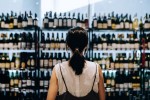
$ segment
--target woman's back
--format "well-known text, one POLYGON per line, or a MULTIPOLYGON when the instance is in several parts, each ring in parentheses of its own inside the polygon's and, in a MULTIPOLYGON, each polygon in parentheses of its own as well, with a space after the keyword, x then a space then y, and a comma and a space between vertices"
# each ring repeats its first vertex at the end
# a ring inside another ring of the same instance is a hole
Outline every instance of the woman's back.
POLYGON ((97 67, 96 63, 90 62, 91 61, 86 61, 85 65, 83 69, 83 71, 81 75, 76 75, 72 68, 69 65, 67 60, 66 62, 60 63, 62 64, 57 64, 55 67, 56 75, 58 80, 59 94, 64 94, 62 93, 66 92, 66 88, 62 78, 62 76, 63 74, 63 76, 65 81, 69 92, 73 95, 77 97, 82 97, 87 95, 92 89, 93 82, 95 83, 94 84, 93 90, 98 93, 98 87, 99 77, 99 73, 98 69, 96 73, 96 68, 97 67), (95 82, 94 82, 95 74, 96 74, 96 78, 95 82), (60 66, 61 67, 62 75, 61 74, 60 70, 60 66))

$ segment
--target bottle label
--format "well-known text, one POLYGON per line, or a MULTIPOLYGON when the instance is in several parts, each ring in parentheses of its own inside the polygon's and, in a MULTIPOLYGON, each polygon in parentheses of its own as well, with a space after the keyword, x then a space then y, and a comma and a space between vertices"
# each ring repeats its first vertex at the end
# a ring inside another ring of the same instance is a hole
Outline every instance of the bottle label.
POLYGON ((27 80, 27 86, 31 86, 31 80, 27 80))
POLYGON ((54 19, 54 26, 57 27, 58 25, 58 19, 54 19))
POLYGON ((48 87, 49 83, 49 81, 47 80, 45 81, 44 82, 44 86, 48 87))
POLYGON ((129 23, 127 22, 125 22, 125 29, 129 29, 129 23))
POLYGON ((120 24, 116 24, 116 29, 120 29, 120 24))
POLYGON ((148 42, 148 47, 150 50, 150 42, 148 42))
POLYGON ((94 20, 94 28, 97 28, 97 20, 94 20))
POLYGON ((19 58, 15 60, 15 64, 17 69, 18 69, 20 65, 20 61, 19 58))
POLYGON ((66 27, 67 25, 67 20, 65 18, 63 21, 63 26, 66 27))
POLYGON ((11 69, 14 69, 15 65, 15 63, 13 62, 11 62, 11 69))
POLYGON ((80 27, 82 27, 82 24, 79 22, 77 22, 77 26, 80 27))
POLYGON ((103 29, 107 29, 107 23, 103 23, 102 26, 103 24, 103 29))
POLYGON ((98 29, 102 29, 103 28, 103 24, 102 23, 98 23, 98 29))
POLYGON ((145 23, 144 25, 144 29, 149 29, 149 23, 145 23))
POLYGON ((18 20, 16 19, 14 19, 14 26, 18 26, 18 20))
POLYGON ((132 30, 133 28, 133 24, 131 22, 129 25, 129 29, 132 30))
POLYGON ((22 28, 22 23, 18 23, 18 28, 22 28))
POLYGON ((44 24, 47 24, 49 22, 48 19, 44 19, 44 24))
POLYGON ((53 22, 49 22, 49 28, 53 28, 53 24, 55 24, 53 22))
POLYGON ((31 66, 35 67, 33 66, 35 66, 35 62, 33 58, 31 61, 31 66))
POLYGON ((35 86, 35 81, 33 79, 31 82, 32 87, 33 86, 35 86))
POLYGON ((31 26, 33 25, 33 21, 32 18, 28 18, 28 25, 32 25, 31 26))
POLYGON ((101 51, 102 47, 102 44, 99 43, 98 45, 98 49, 100 49, 101 51))
POLYGON ((25 49, 26 48, 26 44, 27 43, 23 42, 20 44, 22 45, 22 49, 25 49))
POLYGON ((49 45, 50 47, 49 43, 46 43, 46 48, 49 49, 50 48, 49 45))
POLYGON ((43 67, 44 62, 42 58, 40 61, 40 67, 43 67))
POLYGON ((18 78, 17 80, 16 78, 14 81, 14 85, 15 83, 17 85, 19 82, 18 78))
POLYGON ((77 26, 76 23, 77 25, 76 19, 73 19, 72 22, 72 27, 76 27, 77 26))
POLYGON ((103 49, 106 50, 107 48, 107 43, 103 43, 102 46, 103 44, 103 49))
POLYGON ((27 21, 23 21, 22 24, 23 29, 24 28, 27 27, 27 21))
POLYGON ((53 65, 54 67, 57 63, 57 60, 55 59, 53 59, 53 65))
POLYGON ((107 20, 108 27, 111 27, 111 20, 107 20))
POLYGON ((6 63, 6 68, 10 69, 8 68, 10 68, 10 63, 6 63))
POLYGON ((41 81, 40 82, 40 86, 44 86, 44 84, 43 80, 41 81))
POLYGON ((7 28, 9 28, 9 24, 6 24, 5 22, 5 28, 9 29, 7 28))
POLYGON ((8 47, 8 43, 4 43, 4 48, 7 49, 8 47))
POLYGON ((71 19, 67 19, 67 26, 70 27, 71 27, 71 19))
POLYGON ((48 59, 45 59, 44 61, 44 65, 46 68, 49 64, 48 63, 48 59))
POLYGON ((13 86, 14 84, 14 80, 12 78, 10 81, 10 86, 13 86))
POLYGON ((122 21, 120 24, 120 28, 123 29, 124 29, 124 23, 122 21))
POLYGON ((21 66, 24 70, 25 66, 25 62, 21 62, 21 66))
POLYGON ((62 19, 59 19, 58 23, 59 21, 59 27, 62 27, 62 19))
POLYGON ((38 20, 34 20, 34 26, 38 26, 38 20))
POLYGON ((52 61, 52 59, 49 59, 49 67, 52 67, 53 66, 52 61))
POLYGON ((5 22, 1 22, 1 28, 5 28, 5 22))

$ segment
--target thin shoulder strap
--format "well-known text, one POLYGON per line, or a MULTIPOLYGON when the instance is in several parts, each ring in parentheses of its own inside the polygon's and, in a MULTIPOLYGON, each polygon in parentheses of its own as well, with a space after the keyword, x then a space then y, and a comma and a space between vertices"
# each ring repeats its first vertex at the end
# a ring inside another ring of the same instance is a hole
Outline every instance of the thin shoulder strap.
POLYGON ((68 91, 68 89, 64 78, 62 73, 61 66, 59 63, 61 75, 64 83, 67 91, 68 91))
POLYGON ((92 88, 93 89, 96 78, 97 70, 97 64, 95 62, 96 66, 96 70, 94 79, 93 83, 92 88))

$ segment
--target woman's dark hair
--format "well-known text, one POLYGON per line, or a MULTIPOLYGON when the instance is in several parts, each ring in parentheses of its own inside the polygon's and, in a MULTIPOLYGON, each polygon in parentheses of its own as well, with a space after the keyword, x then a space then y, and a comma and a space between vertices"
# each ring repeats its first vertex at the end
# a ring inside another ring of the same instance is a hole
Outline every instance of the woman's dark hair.
POLYGON ((84 49, 87 45, 88 44, 88 40, 87 31, 80 27, 76 27, 74 28, 73 28, 69 30, 66 38, 66 42, 68 46, 69 46, 73 53, 73 55, 70 60, 69 62, 69 66, 71 66, 73 70, 74 70, 76 75, 78 75, 82 74, 83 68, 84 68, 85 60, 85 59, 82 53, 84 49))

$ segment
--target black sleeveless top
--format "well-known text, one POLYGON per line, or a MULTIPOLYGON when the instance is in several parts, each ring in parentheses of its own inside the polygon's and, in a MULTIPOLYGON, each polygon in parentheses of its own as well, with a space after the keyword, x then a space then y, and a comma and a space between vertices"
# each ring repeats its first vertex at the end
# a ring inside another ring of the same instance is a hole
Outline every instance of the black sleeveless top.
POLYGON ((56 100, 99 100, 99 96, 98 93, 94 92, 93 89, 96 77, 97 71, 97 65, 96 67, 96 71, 93 83, 91 91, 85 96, 81 97, 76 97, 71 94, 68 90, 67 86, 65 82, 65 80, 62 73, 61 67, 60 65, 60 70, 62 78, 66 88, 66 92, 61 95, 58 96, 56 100))

